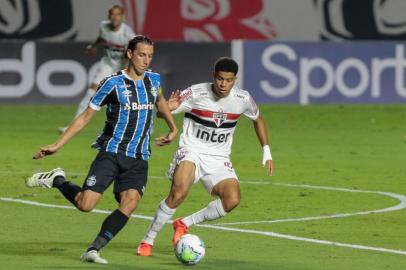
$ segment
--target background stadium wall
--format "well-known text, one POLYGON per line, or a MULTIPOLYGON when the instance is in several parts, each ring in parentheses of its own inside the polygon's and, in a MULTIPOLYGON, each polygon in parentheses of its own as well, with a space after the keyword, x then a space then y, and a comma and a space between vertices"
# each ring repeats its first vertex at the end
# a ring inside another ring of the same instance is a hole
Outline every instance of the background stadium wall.
MULTIPOLYGON (((101 57, 89 57, 84 51, 88 43, 72 42, 55 43, 49 42, 0 42, 0 103, 29 104, 40 104, 53 103, 66 104, 78 102, 84 94, 88 86, 89 79, 95 71, 95 64, 101 57)), ((161 42, 156 44, 156 53, 151 68, 162 75, 162 83, 166 93, 178 89, 182 89, 197 82, 211 80, 212 66, 218 57, 231 54, 229 43, 201 43, 161 42)))
MULTIPOLYGON (((250 91, 258 103, 310 104, 315 103, 323 104, 368 103, 406 103, 405 71, 406 67, 405 42, 348 42, 342 43, 320 42, 280 42, 258 41, 232 41, 234 42, 215 43, 157 42, 156 47, 156 55, 151 68, 162 74, 163 86, 166 94, 175 89, 183 89, 194 83, 211 80, 212 65, 219 56, 232 55, 240 64, 238 85, 250 91)), ((5 42, 0 42, 0 103, 10 103, 37 104, 52 103, 67 104, 79 101, 87 88, 89 79, 95 71, 95 62, 99 57, 93 58, 85 54, 84 49, 87 43, 67 42, 60 43, 44 42, 5 42)))
POLYGON ((97 29, 101 20, 106 19, 106 10, 114 4, 123 5, 126 9, 127 23, 139 34, 149 34, 154 40, 203 41, 229 41, 233 39, 249 39, 303 41, 334 40, 401 40, 406 38, 406 20, 404 14, 406 7, 406 1, 396 0, 339 0, 212 0, 87 0, 1 0, 0 5, 0 39, 45 39, 49 41, 63 41, 67 40, 90 41, 97 37, 97 29))

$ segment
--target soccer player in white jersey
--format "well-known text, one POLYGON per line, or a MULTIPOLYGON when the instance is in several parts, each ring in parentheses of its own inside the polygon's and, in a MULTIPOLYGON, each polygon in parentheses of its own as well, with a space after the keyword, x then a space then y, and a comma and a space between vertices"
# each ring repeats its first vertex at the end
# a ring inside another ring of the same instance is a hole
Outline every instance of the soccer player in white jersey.
POLYGON ((215 63, 214 82, 193 85, 180 93, 176 91, 167 102, 172 113, 185 113, 183 125, 183 131, 181 135, 178 148, 168 171, 168 176, 173 182, 168 196, 160 203, 150 227, 147 233, 137 249, 137 256, 151 256, 154 240, 158 233, 174 214, 176 209, 184 200, 193 183, 201 181, 209 194, 219 198, 211 202, 204 208, 184 218, 177 219, 173 222, 174 234, 172 241, 174 246, 182 235, 186 234, 191 226, 205 221, 217 219, 224 216, 235 208, 240 203, 240 188, 238 179, 230 160, 230 154, 234 131, 239 117, 244 115, 253 121, 253 125, 263 150, 262 164, 266 167, 268 174, 272 176, 273 170, 272 158, 268 140, 267 129, 255 102, 247 91, 239 89, 234 86, 238 69, 237 63, 232 58, 221 58, 215 63))
MULTIPOLYGON (((122 6, 115 5, 108 10, 108 20, 100 22, 99 35, 95 42, 94 42, 87 47, 87 52, 91 55, 96 55, 98 46, 102 46, 104 50, 104 54, 100 61, 97 64, 96 72, 90 83, 90 86, 78 106, 75 117, 79 116, 88 106, 90 100, 96 91, 101 80, 110 75, 125 68, 126 62, 124 55, 125 48, 130 39, 132 39, 135 35, 131 27, 124 23, 124 10, 122 6)), ((60 127, 58 132, 62 133, 68 128, 66 127, 60 127)))

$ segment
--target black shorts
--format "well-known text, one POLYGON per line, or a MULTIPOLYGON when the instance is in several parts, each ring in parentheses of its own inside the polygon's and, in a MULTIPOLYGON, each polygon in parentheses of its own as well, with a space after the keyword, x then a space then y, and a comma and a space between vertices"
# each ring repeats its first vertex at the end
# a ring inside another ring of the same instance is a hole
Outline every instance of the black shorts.
POLYGON ((118 201, 119 194, 123 191, 131 189, 136 189, 140 194, 142 196, 146 187, 148 174, 148 162, 139 157, 136 158, 128 157, 122 154, 110 153, 111 152, 100 151, 93 162, 89 170, 89 172, 83 185, 83 190, 91 190, 102 194, 112 183, 114 180, 114 192, 118 201))

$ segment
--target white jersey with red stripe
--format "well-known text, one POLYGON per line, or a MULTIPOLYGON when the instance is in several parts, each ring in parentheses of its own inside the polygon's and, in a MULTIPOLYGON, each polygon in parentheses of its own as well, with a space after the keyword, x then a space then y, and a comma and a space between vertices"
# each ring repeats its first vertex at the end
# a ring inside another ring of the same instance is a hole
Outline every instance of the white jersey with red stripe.
POLYGON ((214 87, 212 83, 203 83, 194 85, 181 92, 181 105, 171 113, 175 113, 185 112, 183 127, 183 131, 180 137, 179 147, 189 149, 196 152, 212 155, 225 156, 229 156, 231 152, 231 147, 233 139, 233 135, 238 119, 242 114, 253 120, 257 119, 259 115, 259 111, 257 106, 248 91, 243 90, 233 87, 227 97, 219 98, 214 94, 212 88, 214 87))
POLYGON ((99 30, 99 39, 101 40, 101 44, 104 48, 104 55, 102 61, 107 64, 113 68, 113 70, 118 71, 124 68, 124 55, 125 49, 130 39, 132 39, 135 35, 132 29, 126 24, 122 23, 120 27, 117 31, 112 31, 109 20, 101 22, 99 30))

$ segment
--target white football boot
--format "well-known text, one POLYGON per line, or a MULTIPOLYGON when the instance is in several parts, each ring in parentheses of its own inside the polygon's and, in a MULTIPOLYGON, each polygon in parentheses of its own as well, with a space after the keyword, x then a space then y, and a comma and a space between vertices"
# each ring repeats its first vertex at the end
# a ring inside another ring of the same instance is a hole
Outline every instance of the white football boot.
POLYGON ((91 262, 101 264, 108 264, 108 261, 100 256, 99 252, 95 250, 91 250, 87 252, 86 252, 81 256, 80 260, 84 262, 91 262))
POLYGON ((28 187, 37 187, 52 188, 53 184, 53 181, 56 176, 61 176, 65 177, 65 173, 63 169, 59 168, 57 168, 50 171, 37 173, 33 175, 28 179, 27 178, 26 185, 28 187))

